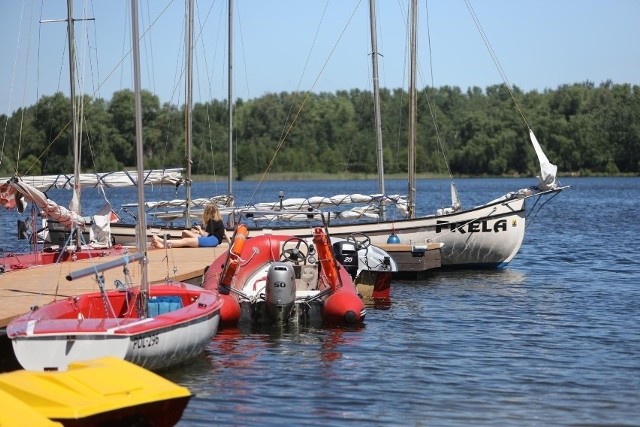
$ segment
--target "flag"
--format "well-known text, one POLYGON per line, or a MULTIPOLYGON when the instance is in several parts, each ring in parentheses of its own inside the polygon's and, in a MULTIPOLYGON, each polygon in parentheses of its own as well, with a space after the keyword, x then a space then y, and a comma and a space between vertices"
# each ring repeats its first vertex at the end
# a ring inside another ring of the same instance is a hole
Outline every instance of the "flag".
POLYGON ((4 206, 7 209, 12 209, 16 207, 16 190, 8 184, 3 184, 0 188, 0 205, 4 206))

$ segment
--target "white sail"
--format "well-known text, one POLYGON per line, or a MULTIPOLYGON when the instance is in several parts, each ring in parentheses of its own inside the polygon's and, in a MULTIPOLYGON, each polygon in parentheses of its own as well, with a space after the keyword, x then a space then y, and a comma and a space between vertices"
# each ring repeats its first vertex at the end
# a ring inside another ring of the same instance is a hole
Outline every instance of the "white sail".
MULTIPOLYGON (((137 181, 137 171, 119 171, 115 172, 91 173, 82 173, 79 177, 79 188, 89 188, 101 186, 108 187, 131 187, 136 185, 137 181)), ((73 189, 75 181, 73 174, 60 174, 56 175, 28 176, 21 177, 21 181, 41 191, 47 192, 51 189, 73 189)), ((152 170, 144 170, 144 185, 178 185, 183 181, 181 172, 182 168, 170 168, 172 169, 152 170)), ((11 177, 0 178, 0 182, 5 182, 10 181, 11 177)))
POLYGON ((83 226, 88 222, 87 219, 79 215, 75 212, 57 204, 57 203, 50 199, 41 191, 20 179, 14 178, 9 181, 8 185, 14 189, 17 193, 21 194, 24 199, 33 203, 41 209, 43 216, 54 220, 62 224, 66 227, 71 228, 74 226, 83 226))
MULTIPOLYGON (((280 214, 271 214, 268 212, 276 212, 279 210, 267 210, 261 211, 246 207, 240 209, 232 208, 228 210, 221 210, 222 213, 230 212, 231 213, 241 212, 245 216, 251 215, 251 220, 256 223, 278 221, 300 222, 311 221, 318 221, 322 219, 317 210, 307 211, 282 210, 280 214)), ((364 206, 342 211, 326 211, 321 214, 325 220, 356 220, 365 218, 374 219, 379 218, 379 208, 375 206, 364 206)))
MULTIPOLYGON (((190 201, 190 207, 203 207, 209 203, 214 203, 220 207, 229 206, 233 198, 232 196, 222 195, 209 198, 198 198, 190 201)), ((174 200, 160 201, 153 201, 145 202, 144 205, 148 208, 152 209, 173 208, 186 207, 186 199, 172 199, 174 200)), ((138 203, 132 203, 120 205, 124 208, 136 207, 138 203)))
POLYGON ((396 195, 391 195, 387 196, 378 194, 371 195, 355 194, 349 195, 336 195, 329 197, 315 196, 307 198, 291 198, 276 202, 271 202, 259 203, 251 206, 254 208, 262 210, 302 210, 308 208, 319 209, 349 204, 356 204, 371 203, 387 205, 396 205, 401 211, 406 212, 407 208, 407 202, 402 196, 396 195))
POLYGON ((555 189, 558 185, 556 178, 557 170, 557 166, 551 163, 550 162, 539 144, 535 135, 531 129, 529 129, 530 137, 540 164, 541 172, 540 181, 538 185, 539 189, 543 191, 555 189))

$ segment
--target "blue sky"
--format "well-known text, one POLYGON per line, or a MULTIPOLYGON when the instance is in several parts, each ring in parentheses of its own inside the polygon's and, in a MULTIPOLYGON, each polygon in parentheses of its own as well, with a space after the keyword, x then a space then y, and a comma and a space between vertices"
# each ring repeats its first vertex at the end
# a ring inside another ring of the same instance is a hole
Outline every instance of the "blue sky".
MULTIPOLYGON (((469 0, 509 81, 524 90, 556 89, 559 85, 589 81, 640 84, 640 0, 469 0)), ((256 98, 266 93, 299 91, 330 92, 355 88, 372 90, 368 0, 234 0, 234 98, 256 98)), ((40 97, 61 90, 68 94, 69 87, 65 23, 39 24, 40 19, 65 18, 66 0, 0 0, 0 113, 9 113, 22 106, 32 105, 40 97)), ((485 87, 503 82, 462 0, 428 0, 428 26, 425 0, 420 0, 419 37, 419 86, 485 87)), ((129 2, 125 0, 74 1, 74 17, 91 16, 95 21, 78 21, 75 26, 81 82, 79 91, 108 99, 114 91, 131 87, 130 36, 129 2)), ((141 42, 143 86, 160 96, 161 102, 184 103, 183 63, 184 39, 183 27, 184 2, 180 0, 139 0, 141 34, 154 22, 141 42)), ((194 100, 227 99, 227 0, 196 0, 196 31, 198 39, 194 57, 194 100)), ((377 0, 380 86, 390 88, 406 88, 407 72, 406 37, 407 0, 377 0)))

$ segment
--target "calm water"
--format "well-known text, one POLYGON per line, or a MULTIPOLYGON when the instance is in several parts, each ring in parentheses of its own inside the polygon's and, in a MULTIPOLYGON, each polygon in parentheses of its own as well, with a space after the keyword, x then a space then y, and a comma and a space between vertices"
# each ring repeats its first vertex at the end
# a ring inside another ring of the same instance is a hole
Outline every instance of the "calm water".
MULTIPOLYGON (((522 250, 506 270, 434 273, 423 281, 394 283, 390 309, 368 309, 365 327, 354 330, 221 330, 204 354, 186 366, 162 373, 166 377, 189 388, 194 394, 179 426, 240 425, 413 425, 515 425, 519 426, 578 425, 640 425, 640 269, 638 244, 640 209, 640 178, 595 179, 562 179, 563 184, 573 186, 546 205, 529 226, 522 250)), ((353 182, 346 191, 344 182, 313 183, 271 184, 260 197, 276 201, 278 190, 285 190, 286 198, 304 194, 375 193, 375 182, 353 182)), ((471 206, 531 184, 532 180, 471 179, 457 181, 463 204, 471 206)), ((419 197, 449 200, 447 182, 419 183, 419 197)), ((24 244, 13 240, 16 220, 3 212, 2 246, 24 244)), ((246 202, 256 184, 238 183, 238 203, 246 202)), ((194 196, 222 193, 225 186, 214 189, 199 183, 194 196)), ((404 182, 388 182, 387 191, 405 194, 404 182)), ((115 207, 128 196, 109 196, 115 207)), ((420 206, 431 211, 438 203, 430 202, 420 206)), ((161 198, 156 190, 151 196, 161 198)))

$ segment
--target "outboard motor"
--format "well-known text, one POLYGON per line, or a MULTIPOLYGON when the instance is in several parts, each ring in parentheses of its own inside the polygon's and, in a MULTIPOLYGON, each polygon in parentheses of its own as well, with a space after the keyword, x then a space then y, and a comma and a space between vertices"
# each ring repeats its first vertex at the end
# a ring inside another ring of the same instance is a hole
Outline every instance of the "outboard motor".
POLYGON ((292 264, 281 262, 276 262, 270 266, 267 275, 265 294, 266 294, 266 303, 268 311, 272 318, 277 323, 286 323, 290 315, 295 303, 296 291, 295 272, 292 264))
POLYGON ((358 273, 358 254, 356 244, 350 241, 340 241, 334 243, 333 246, 334 251, 337 261, 341 263, 354 281, 358 273))

